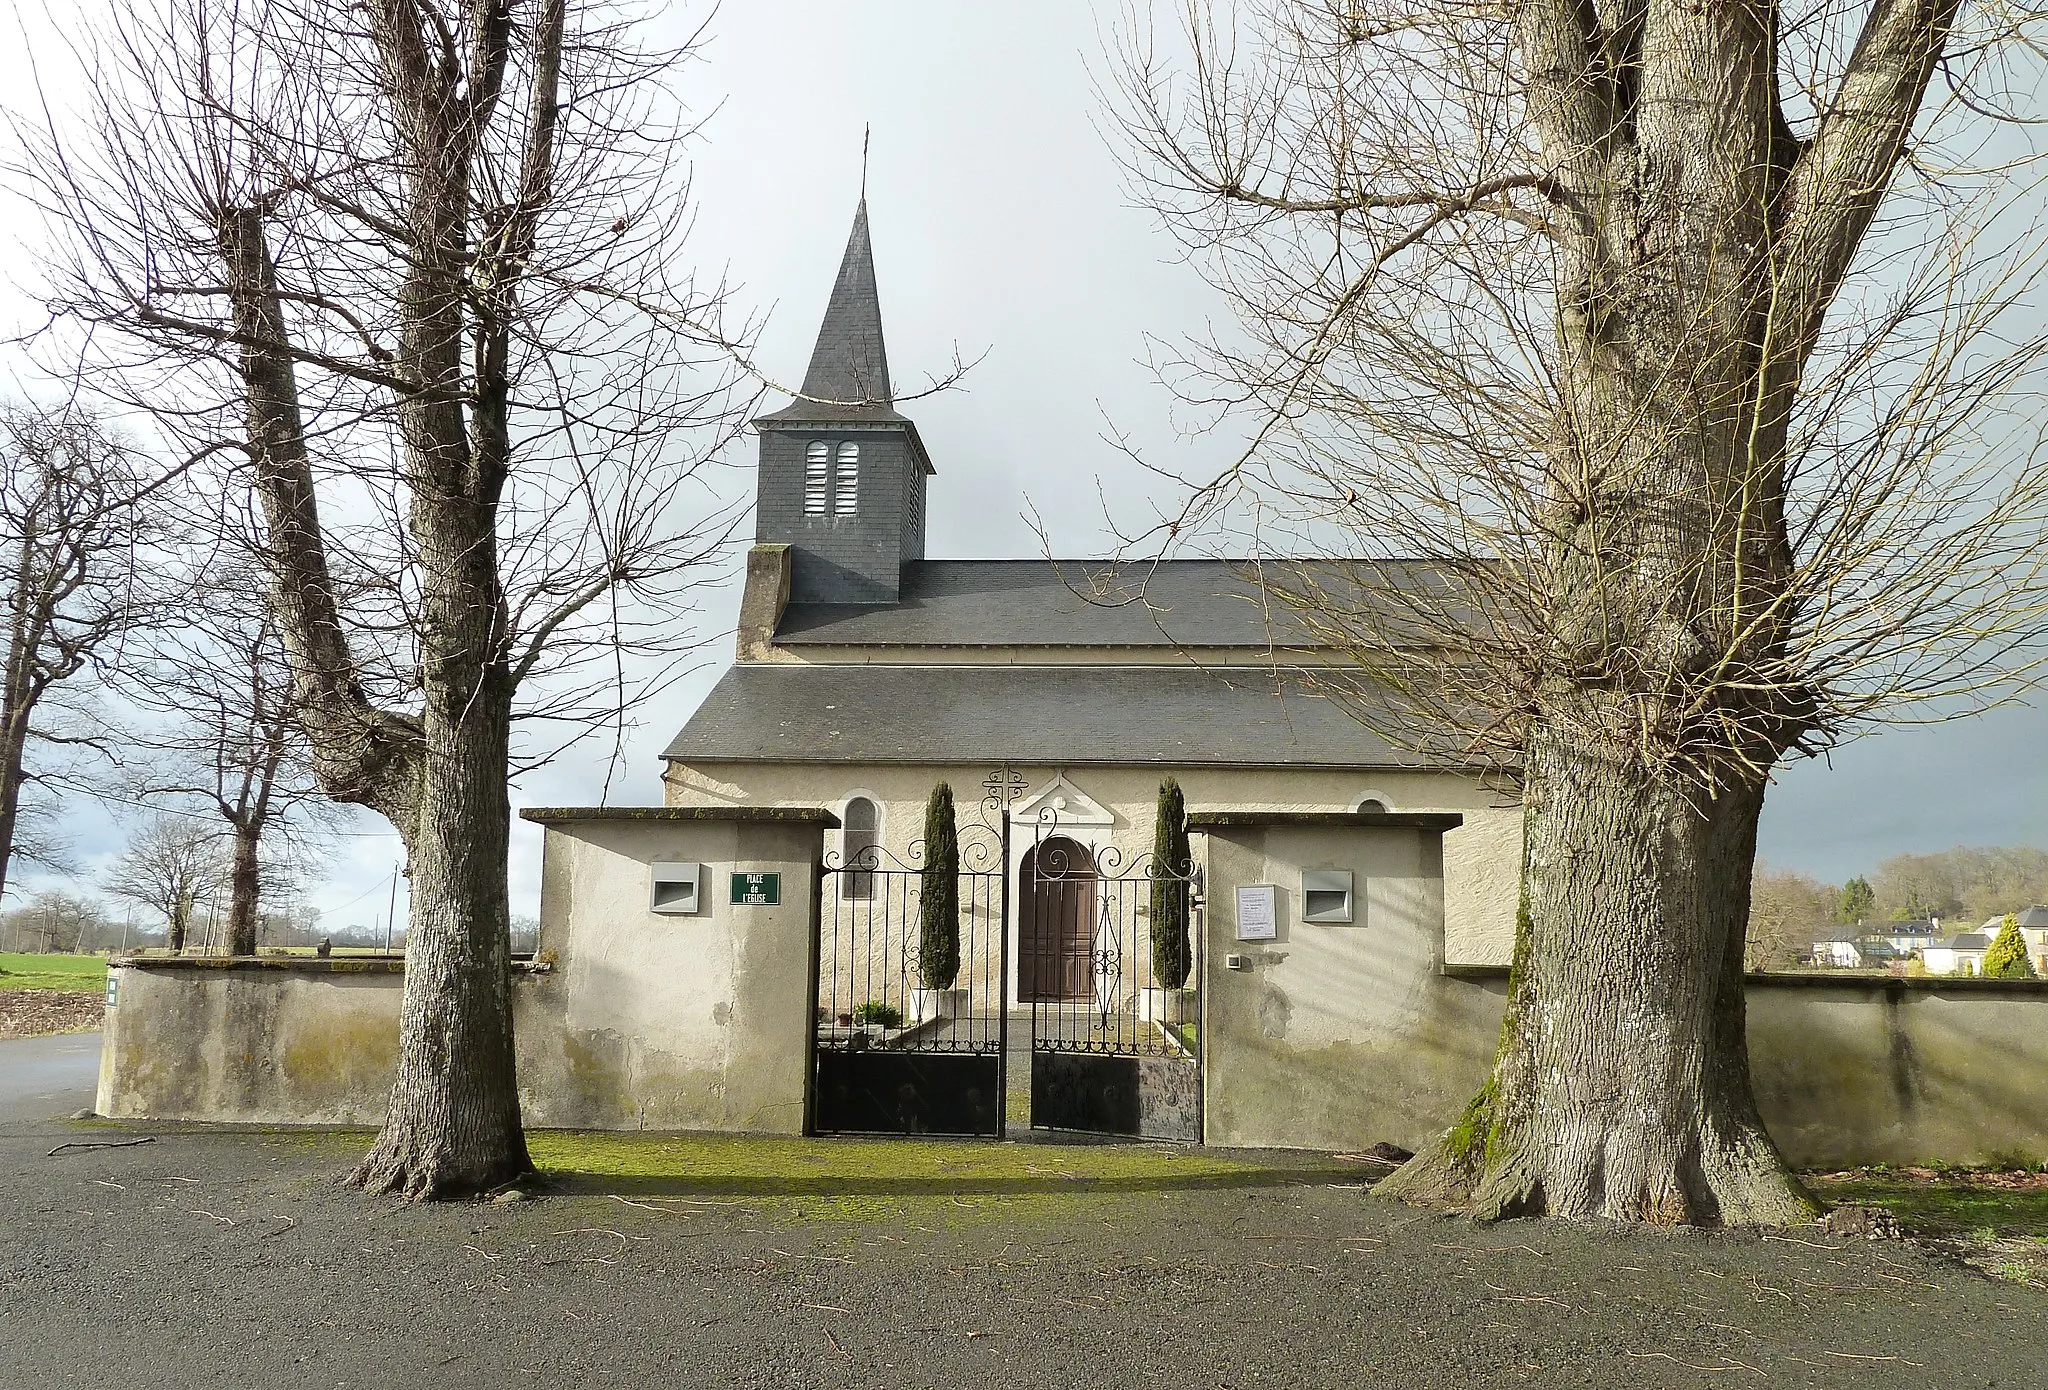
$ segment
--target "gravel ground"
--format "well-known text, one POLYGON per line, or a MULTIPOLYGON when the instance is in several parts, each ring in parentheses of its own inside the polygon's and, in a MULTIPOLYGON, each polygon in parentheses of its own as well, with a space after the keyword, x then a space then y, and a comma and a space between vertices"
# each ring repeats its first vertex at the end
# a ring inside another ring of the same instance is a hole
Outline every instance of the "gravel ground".
POLYGON ((1371 1200, 1328 1161, 1272 1168, 1223 1187, 1180 1186, 1171 1176, 1091 1183, 1064 1176, 905 1194, 879 1179, 850 1194, 823 1182, 585 1179, 515 1204, 406 1207, 339 1188, 333 1179, 364 1142, 356 1135, 144 1131, 55 1122, 0 1124, 0 1387, 771 1386, 1558 1386, 2038 1387, 2048 1382, 2048 1294, 1984 1278, 1909 1244, 1577 1229, 1530 1222, 1484 1227, 1371 1200), (61 1142, 140 1139, 151 1144, 47 1154, 61 1142))

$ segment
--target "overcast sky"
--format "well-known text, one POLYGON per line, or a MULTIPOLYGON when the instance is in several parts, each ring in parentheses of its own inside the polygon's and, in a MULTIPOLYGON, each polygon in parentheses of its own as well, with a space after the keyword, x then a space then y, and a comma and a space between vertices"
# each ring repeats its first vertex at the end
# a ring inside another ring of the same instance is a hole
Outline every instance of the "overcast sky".
MULTIPOLYGON (((691 249, 698 264, 727 269, 745 303, 771 312, 759 357, 771 373, 800 378, 860 189, 862 125, 873 129, 866 185, 892 370, 900 392, 947 366, 955 352, 988 355, 961 390, 911 405, 938 471, 931 493, 929 553, 938 558, 1036 555, 1027 506, 1048 519, 1056 549, 1075 556, 1107 545, 1102 508, 1136 518, 1158 485, 1102 441, 1110 421, 1160 460, 1186 462, 1229 441, 1181 438, 1166 396, 1142 364, 1146 338, 1198 330, 1214 302, 1148 214, 1131 207, 1098 126, 1091 78, 1115 4, 966 5, 929 0, 779 0, 773 4, 729 4, 716 16, 705 58, 685 76, 687 95, 704 110, 722 102, 694 153, 698 223, 691 249)), ((2031 708, 1939 727, 1890 730, 1784 772, 1767 805, 1762 852, 1770 862, 1838 881, 1893 853, 1968 844, 2048 843, 2048 718, 2031 708)), ((703 669, 642 712, 610 799, 620 804, 658 800, 658 753, 727 661, 738 587, 728 584, 705 617, 703 669)), ((382 916, 396 843, 369 819, 339 846, 314 900, 335 927, 382 916)), ((518 804, 589 804, 602 787, 602 753, 569 755, 519 787, 518 804)), ((537 910, 539 836, 519 827, 512 872, 516 913, 537 910)), ((85 816, 73 820, 88 869, 118 848, 119 828, 85 816)), ((26 76, 19 51, 0 53, 0 77, 18 94, 26 76)), ((751 447, 735 459, 729 485, 750 490, 751 447)), ((670 37, 702 8, 663 16, 670 37)))

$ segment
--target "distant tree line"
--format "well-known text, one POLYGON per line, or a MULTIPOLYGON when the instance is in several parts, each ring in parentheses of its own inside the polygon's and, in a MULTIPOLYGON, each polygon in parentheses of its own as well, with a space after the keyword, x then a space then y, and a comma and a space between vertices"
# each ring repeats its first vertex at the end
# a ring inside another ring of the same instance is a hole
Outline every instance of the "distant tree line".
MULTIPOLYGON (((152 914, 128 908, 113 909, 102 899, 77 893, 51 890, 37 893, 21 906, 0 913, 0 950, 34 953, 84 953, 163 948, 168 935, 165 923, 152 914)), ((313 946, 325 935, 345 944, 381 944, 381 934, 365 927, 325 932, 317 910, 297 905, 287 910, 263 912, 259 926, 259 939, 263 947, 313 946)), ((203 909, 197 926, 200 933, 222 930, 223 918, 209 917, 203 909)))
POLYGON ((2030 846, 1960 847, 1929 854, 1899 854, 1881 861, 1869 875, 1852 877, 1843 885, 1828 884, 1808 874, 1757 864, 1752 886, 1748 962, 1752 969, 1791 965, 1802 952, 1810 951, 1818 931, 1865 922, 1874 928, 1885 922, 1939 918, 1962 931, 2003 913, 2048 902, 2048 850, 2030 846))

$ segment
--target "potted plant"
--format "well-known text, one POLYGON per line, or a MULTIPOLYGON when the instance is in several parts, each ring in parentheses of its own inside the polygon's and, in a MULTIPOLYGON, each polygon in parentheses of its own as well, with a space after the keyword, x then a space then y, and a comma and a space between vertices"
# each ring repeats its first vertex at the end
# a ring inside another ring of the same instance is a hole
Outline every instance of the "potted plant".
POLYGON ((1151 941, 1152 985, 1139 991, 1139 1018, 1169 1026, 1185 1021, 1191 996, 1185 987, 1193 963, 1189 929, 1192 864, 1183 793, 1171 776, 1161 784, 1156 815, 1148 909, 1151 941))
POLYGON ((852 1022, 863 1027, 887 1031, 902 1027, 904 1022, 902 1012, 894 1006, 885 1002, 871 1000, 863 1003, 854 1009, 851 1016, 852 1022))
POLYGON ((919 942, 916 963, 917 988, 912 991, 912 1014, 917 1021, 958 1016, 965 1011, 967 990, 954 988, 960 967, 959 883, 959 852, 953 796, 949 785, 942 781, 934 787, 927 804, 924 830, 925 863, 921 872, 919 902, 919 942))

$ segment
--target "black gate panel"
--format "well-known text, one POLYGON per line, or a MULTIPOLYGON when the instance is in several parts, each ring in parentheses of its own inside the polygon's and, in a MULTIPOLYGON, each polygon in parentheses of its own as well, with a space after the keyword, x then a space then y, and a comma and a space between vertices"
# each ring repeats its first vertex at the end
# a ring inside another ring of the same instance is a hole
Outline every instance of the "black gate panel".
POLYGON ((921 841, 901 860, 869 844, 843 864, 826 863, 821 883, 810 1127, 816 1133, 922 1134, 1001 1138, 1005 1121, 1005 882, 999 871, 971 867, 979 859, 994 862, 1001 846, 971 841, 959 847, 969 867, 926 866, 921 841))
POLYGON ((1032 1059, 1032 1113, 1034 1126, 1193 1143, 1202 1141, 1202 1097, 1199 1065, 1188 1058, 1052 1052, 1036 1052, 1032 1059))
POLYGON ((816 1133, 882 1133, 1001 1137, 1004 1106, 1001 1054, 818 1050, 814 1124, 816 1133))
POLYGON ((1140 1119, 1138 1057, 1077 1053, 1035 1052, 1032 1058, 1032 1122, 1037 1127, 1135 1136, 1139 1133, 1140 1119))

